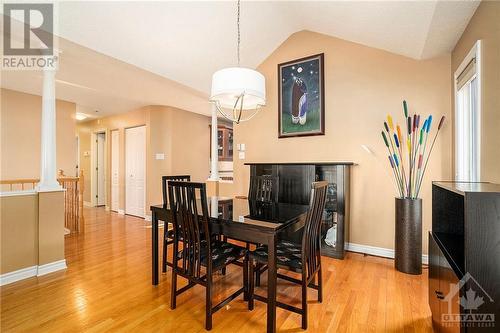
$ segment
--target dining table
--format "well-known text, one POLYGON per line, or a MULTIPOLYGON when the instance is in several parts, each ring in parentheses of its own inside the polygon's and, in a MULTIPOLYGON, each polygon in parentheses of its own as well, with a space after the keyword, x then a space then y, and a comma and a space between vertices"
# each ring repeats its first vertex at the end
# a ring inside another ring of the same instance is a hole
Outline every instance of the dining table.
MULTIPOLYGON (((306 205, 283 202, 266 202, 241 198, 215 197, 209 197, 207 200, 211 232, 225 236, 231 239, 258 244, 268 245, 267 294, 267 332, 276 332, 276 312, 277 276, 276 243, 283 234, 295 233, 304 226, 306 215, 309 207, 306 205)), ((166 229, 171 222, 169 205, 154 205, 150 207, 152 214, 152 282, 154 286, 159 285, 159 221, 163 221, 166 229)))

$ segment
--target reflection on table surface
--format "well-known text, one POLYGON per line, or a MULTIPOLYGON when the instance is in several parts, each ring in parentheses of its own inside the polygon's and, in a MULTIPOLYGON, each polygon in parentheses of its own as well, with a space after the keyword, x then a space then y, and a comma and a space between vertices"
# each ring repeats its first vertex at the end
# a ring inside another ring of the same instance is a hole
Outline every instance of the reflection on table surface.
POLYGON ((300 215, 306 213, 308 209, 307 205, 294 204, 278 202, 265 202, 253 200, 235 198, 219 197, 208 197, 208 208, 210 216, 228 222, 257 224, 262 225, 286 223, 300 215))

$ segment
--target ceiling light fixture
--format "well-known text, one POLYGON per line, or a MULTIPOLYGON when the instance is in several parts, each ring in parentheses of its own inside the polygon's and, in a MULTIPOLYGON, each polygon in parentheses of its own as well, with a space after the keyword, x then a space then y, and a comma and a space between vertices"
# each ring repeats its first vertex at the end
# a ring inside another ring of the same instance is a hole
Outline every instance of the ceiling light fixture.
POLYGON ((240 0, 237 0, 237 53, 238 67, 225 68, 213 73, 210 101, 214 103, 217 109, 224 117, 233 122, 238 123, 249 120, 256 115, 260 107, 264 106, 266 102, 265 87, 265 79, 262 74, 252 69, 240 67, 240 0))
POLYGON ((76 117, 75 115, 76 120, 80 121, 85 119, 89 117, 86 114, 82 113, 76 113, 76 117))

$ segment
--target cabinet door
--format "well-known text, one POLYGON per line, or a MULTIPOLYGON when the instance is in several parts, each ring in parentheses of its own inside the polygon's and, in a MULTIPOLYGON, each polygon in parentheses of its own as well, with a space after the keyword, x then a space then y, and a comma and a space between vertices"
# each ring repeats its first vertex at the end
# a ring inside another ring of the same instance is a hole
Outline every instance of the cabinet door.
POLYGON ((309 199, 311 187, 311 183, 314 182, 315 176, 315 170, 314 165, 278 165, 279 187, 279 201, 284 203, 309 204, 309 199))
POLYGON ((461 333, 460 323, 451 321, 452 315, 456 315, 460 314, 460 307, 459 303, 460 297, 460 290, 456 290, 459 280, 455 274, 455 273, 444 256, 441 257, 439 274, 440 280, 440 289, 444 298, 440 302, 440 313, 445 319, 441 318, 441 328, 440 332, 447 333, 461 333), (451 299, 447 299, 446 296, 451 297, 451 299))
POLYGON ((224 157, 224 132, 222 129, 218 129, 217 133, 218 139, 218 155, 219 159, 223 159, 224 157))
POLYGON ((431 233, 429 233, 429 254, 428 261, 429 259, 428 268, 428 294, 429 304, 432 314, 432 319, 433 327, 435 332, 441 332, 440 328, 441 324, 441 316, 439 294, 440 296, 440 283, 439 279, 440 269, 440 260, 441 252, 438 246, 431 233))

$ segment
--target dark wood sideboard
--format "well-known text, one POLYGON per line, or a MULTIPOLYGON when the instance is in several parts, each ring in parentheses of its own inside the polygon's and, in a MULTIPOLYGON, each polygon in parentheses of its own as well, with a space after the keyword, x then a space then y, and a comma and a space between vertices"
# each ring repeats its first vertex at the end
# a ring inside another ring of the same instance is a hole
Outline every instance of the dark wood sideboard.
MULTIPOLYGON (((316 181, 325 180, 329 182, 326 203, 323 220, 321 228, 321 234, 322 254, 336 258, 343 259, 345 255, 345 244, 348 240, 349 232, 349 207, 350 185, 350 170, 354 163, 350 162, 321 162, 313 163, 302 162, 298 163, 244 163, 250 166, 250 172, 252 176, 271 175, 279 178, 278 195, 280 202, 296 203, 301 204, 308 204, 312 182, 316 181), (333 232, 336 228, 335 246, 329 245, 325 242, 326 234, 330 228, 333 236, 333 232)), ((298 232, 293 235, 287 235, 287 237, 299 242, 301 241, 301 233, 298 232)))
POLYGON ((487 183, 434 182, 432 189, 432 230, 429 234, 429 302, 432 314, 433 327, 436 332, 499 332, 500 328, 500 185, 487 183), (494 315, 489 317, 484 316, 480 322, 475 315, 494 315), (495 323, 488 322, 493 317, 495 323))

